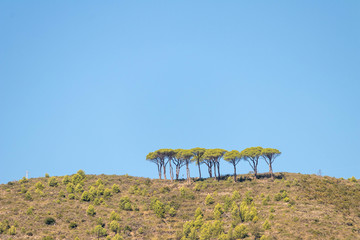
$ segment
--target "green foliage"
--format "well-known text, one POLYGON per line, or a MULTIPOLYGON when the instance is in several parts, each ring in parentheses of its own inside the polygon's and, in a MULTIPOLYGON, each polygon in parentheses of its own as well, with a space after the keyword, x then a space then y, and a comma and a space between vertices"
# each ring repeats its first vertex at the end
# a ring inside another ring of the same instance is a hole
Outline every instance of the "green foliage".
POLYGON ((239 192, 240 191, 234 190, 232 194, 232 200, 236 201, 237 200, 241 199, 241 196, 239 192))
POLYGON ((93 205, 89 205, 88 209, 87 210, 87 215, 91 216, 95 216, 96 214, 96 213, 95 209, 93 205))
POLYGON ((117 221, 121 220, 120 219, 120 215, 114 211, 112 211, 110 215, 110 221, 116 220, 117 221))
POLYGON ((75 192, 78 193, 82 193, 84 191, 83 186, 82 184, 78 183, 75 188, 75 192))
POLYGON ((100 216, 99 219, 98 217, 96 221, 97 225, 103 226, 101 227, 105 227, 105 224, 102 218, 100 216))
POLYGON ((35 185, 36 190, 37 189, 42 190, 44 189, 44 185, 40 182, 37 182, 35 185))
POLYGON ((92 200, 93 196, 90 194, 88 193, 90 192, 84 191, 81 197, 81 201, 84 201, 88 202, 92 200))
POLYGON ((49 178, 51 176, 47 173, 45 173, 45 178, 49 178))
POLYGON ((351 181, 349 182, 355 182, 353 183, 357 182, 357 179, 353 176, 347 180, 351 181))
POLYGON ((95 235, 99 238, 102 237, 107 236, 106 228, 105 230, 102 226, 98 225, 96 226, 95 227, 93 231, 95 235))
POLYGON ((30 201, 33 200, 33 199, 30 193, 28 191, 25 195, 25 199, 30 201))
POLYGON ((253 197, 251 197, 251 191, 247 191, 245 194, 245 198, 242 200, 244 201, 248 204, 249 204, 253 201, 253 197))
POLYGON ((170 216, 172 217, 176 216, 176 210, 174 208, 170 208, 169 213, 170 216))
POLYGON ((113 240, 123 240, 123 237, 121 235, 117 234, 112 238, 110 239, 113 240))
POLYGON ((22 185, 21 188, 20 192, 23 193, 27 193, 27 188, 26 190, 25 186, 22 185))
POLYGON ((213 212, 215 219, 219 219, 217 220, 221 219, 222 215, 224 212, 221 204, 219 202, 215 207, 213 212))
POLYGON ((44 223, 47 225, 53 225, 57 222, 56 221, 53 217, 47 217, 46 219, 45 217, 44 223))
POLYGON ((29 182, 27 181, 29 180, 25 177, 23 177, 23 178, 19 180, 20 185, 21 184, 29 182))
POLYGON ((270 222, 266 219, 262 226, 264 230, 268 230, 272 227, 271 226, 270 222))
POLYGON ((72 200, 75 199, 75 195, 71 193, 71 194, 68 195, 68 199, 72 200))
POLYGON ((121 210, 131 211, 133 210, 132 205, 132 204, 129 197, 127 196, 123 196, 125 197, 121 197, 120 200, 119 206, 121 210))
POLYGON ((209 193, 205 199, 205 205, 210 205, 214 203, 215 202, 213 197, 212 197, 209 193))
POLYGON ((150 205, 150 208, 153 210, 157 217, 162 218, 166 217, 165 216, 165 206, 162 202, 155 198, 153 198, 150 205))
POLYGON ((200 207, 198 207, 195 211, 195 216, 194 214, 195 220, 198 216, 202 216, 203 218, 203 213, 200 207))
POLYGON ((76 186, 78 184, 82 183, 85 178, 86 177, 82 175, 77 173, 78 174, 74 174, 71 178, 71 182, 76 186))
POLYGON ((53 240, 55 239, 51 236, 45 236, 40 240, 53 240))
POLYGON ((49 180, 48 185, 51 187, 57 187, 58 186, 58 182, 56 178, 55 177, 51 177, 49 180))
POLYGON ((27 215, 32 215, 33 214, 34 206, 33 208, 32 206, 28 208, 26 212, 27 215))
POLYGON ((241 225, 236 226, 233 231, 233 237, 236 239, 242 239, 247 237, 249 232, 247 228, 244 224, 239 224, 241 225))
POLYGON ((71 182, 71 180, 69 176, 67 175, 65 175, 62 181, 62 182, 65 186, 71 182))
POLYGON ((115 184, 113 184, 112 189, 113 192, 115 193, 119 193, 120 191, 119 185, 115 184))
POLYGON ((16 235, 16 227, 15 226, 11 226, 9 230, 8 229, 8 234, 11 235, 16 235))
POLYGON ((74 193, 75 189, 75 187, 73 183, 69 182, 70 183, 67 183, 66 187, 66 191, 69 193, 74 193))
POLYGON ((77 174, 81 176, 82 179, 85 179, 86 175, 84 171, 80 169, 80 170, 77 171, 77 174))
POLYGON ((120 225, 116 220, 112 220, 114 221, 111 221, 109 226, 110 230, 116 233, 120 232, 121 231, 120 226, 120 225))
POLYGON ((78 227, 78 224, 75 222, 70 222, 69 227, 70 229, 74 229, 78 227))

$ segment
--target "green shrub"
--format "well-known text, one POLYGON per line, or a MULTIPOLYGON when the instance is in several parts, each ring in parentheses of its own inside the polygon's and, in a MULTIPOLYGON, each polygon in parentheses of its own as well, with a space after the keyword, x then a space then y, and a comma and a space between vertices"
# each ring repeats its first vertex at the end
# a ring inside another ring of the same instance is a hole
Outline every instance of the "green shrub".
POLYGON ((110 189, 106 188, 104 191, 104 197, 111 197, 112 195, 112 191, 110 189))
POLYGON ((153 210, 157 217, 162 218, 166 217, 165 216, 165 206, 162 202, 157 199, 153 199, 151 203, 151 209, 153 210))
POLYGON ((84 179, 84 177, 82 175, 78 174, 74 174, 71 178, 71 182, 75 185, 82 183, 82 182, 84 179))
POLYGON ((22 185, 21 188, 20 192, 23 193, 27 193, 27 188, 26 190, 25 186, 22 185))
POLYGON ((357 179, 353 176, 347 180, 351 181, 349 182, 357 182, 357 179))
POLYGON ((112 240, 123 240, 122 236, 118 234, 117 234, 112 238, 110 239, 112 240))
POLYGON ((27 215, 32 215, 33 214, 34 206, 33 208, 32 206, 28 208, 26 212, 27 215))
POLYGON ((42 190, 44 189, 44 185, 40 182, 37 182, 35 185, 36 190, 37 189, 42 190))
POLYGON ((77 184, 75 188, 75 192, 80 193, 82 193, 84 191, 83 186, 82 184, 77 184))
POLYGON ((170 216, 172 217, 176 216, 176 210, 174 208, 170 208, 169 213, 170 216))
POLYGON ((21 184, 29 182, 27 181, 29 180, 25 177, 23 177, 23 178, 19 180, 20 185, 21 184))
POLYGON ((85 201, 88 202, 92 200, 92 195, 90 194, 88 193, 90 192, 84 191, 81 197, 81 201, 85 201))
POLYGON ((137 232, 139 233, 137 234, 143 234, 144 232, 144 231, 143 227, 140 227, 137 232))
POLYGON ((209 193, 205 199, 205 205, 210 205, 214 203, 214 199, 209 193))
POLYGON ((102 226, 98 225, 94 228, 93 233, 94 231, 94 233, 97 237, 98 238, 102 237, 107 236, 106 228, 105 230, 102 226))
POLYGON ((199 216, 201 215, 203 218, 203 213, 200 207, 198 207, 195 211, 195 216, 194 214, 195 219, 199 216))
POLYGON ((58 182, 56 178, 55 177, 51 177, 49 180, 49 183, 48 183, 50 187, 54 187, 58 186, 58 182))
POLYGON ((47 217, 44 221, 45 224, 48 225, 54 225, 56 222, 54 218, 52 217, 47 217))
POLYGON ((219 202, 215 207, 213 212, 215 219, 221 219, 222 215, 224 212, 221 204, 219 202))
POLYGON ((69 193, 74 193, 75 189, 75 187, 73 183, 69 182, 66 186, 66 191, 69 193))
POLYGON ((87 210, 87 214, 90 216, 95 216, 96 214, 96 213, 95 209, 93 205, 89 205, 89 206, 87 210))
POLYGON ((75 222, 70 222, 69 227, 70 229, 74 229, 78 227, 78 224, 75 222))
POLYGON ((11 235, 16 235, 16 227, 15 226, 11 226, 9 230, 8 229, 8 234, 11 235))
POLYGON ((103 185, 104 185, 104 184, 101 178, 99 178, 95 183, 96 186, 103 185))
POLYGON ((47 173, 45 173, 45 178, 49 178, 51 176, 47 173))
POLYGON ((33 199, 30 193, 28 191, 25 195, 25 199, 30 201, 33 200, 33 199))
POLYGON ((132 207, 131 202, 129 198, 130 197, 124 196, 126 197, 121 197, 120 200, 119 206, 121 210, 131 211, 133 210, 132 207))
POLYGON ((75 195, 71 193, 71 194, 68 195, 68 199, 72 200, 75 199, 75 195))
POLYGON ((237 226, 236 226, 233 231, 233 235, 235 239, 239 239, 238 238, 242 239, 247 237, 248 235, 248 230, 246 226, 242 224, 237 226))
POLYGON ((71 182, 71 180, 69 176, 67 175, 66 174, 63 178, 62 182, 65 186, 71 182))
POLYGON ((120 191, 119 185, 115 184, 113 184, 112 189, 113 192, 115 193, 119 193, 120 191))
POLYGON ((119 213, 118 215, 115 211, 112 211, 110 215, 110 221, 114 221, 113 220, 119 221, 120 219, 119 213))
POLYGON ((54 240, 54 238, 50 236, 45 236, 41 239, 44 240, 54 240))
POLYGON ((262 226, 264 230, 269 230, 271 227, 270 223, 267 219, 263 224, 262 226))
POLYGON ((120 225, 116 220, 112 220, 114 221, 111 221, 109 226, 110 230, 116 233, 120 232, 121 231, 120 226, 120 225))
POLYGON ((85 179, 86 175, 84 171, 80 169, 80 170, 77 171, 77 174, 81 176, 82 179, 85 179))
POLYGON ((237 190, 233 191, 232 198, 232 200, 239 200, 241 197, 240 193, 238 192, 240 191, 235 191, 237 190))

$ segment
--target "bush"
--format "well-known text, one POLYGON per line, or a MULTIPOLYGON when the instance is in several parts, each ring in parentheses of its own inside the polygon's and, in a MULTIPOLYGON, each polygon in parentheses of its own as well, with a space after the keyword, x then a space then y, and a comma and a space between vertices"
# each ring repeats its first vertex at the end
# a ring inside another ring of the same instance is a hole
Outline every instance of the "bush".
POLYGON ((176 216, 176 210, 174 208, 170 208, 169 213, 170 216, 172 217, 176 216))
POLYGON ((157 217, 162 218, 166 217, 165 216, 165 205, 160 201, 156 199, 153 199, 151 205, 151 209, 153 210, 157 217))
POLYGON ((349 182, 357 182, 357 179, 353 176, 347 180, 351 181, 349 182))
POLYGON ((67 175, 65 175, 62 181, 62 182, 65 186, 71 182, 71 180, 69 176, 67 175))
POLYGON ((54 240, 54 238, 50 236, 46 236, 41 239, 43 240, 54 240))
POLYGON ((238 238, 242 239, 247 237, 248 235, 248 230, 246 226, 242 224, 240 225, 239 225, 234 228, 233 235, 235 239, 239 239, 238 238))
POLYGON ((110 222, 110 230, 116 233, 120 232, 121 231, 120 226, 120 224, 115 220, 114 220, 110 222))
POLYGON ((9 230, 8 229, 8 234, 11 235, 16 235, 16 227, 15 226, 11 226, 9 230))
POLYGON ((112 211, 110 215, 110 221, 116 220, 119 221, 120 219, 119 213, 118 215, 115 211, 112 211))
POLYGON ((104 197, 108 197, 112 196, 112 193, 110 189, 106 188, 104 191, 104 197))
POLYGON ((71 179, 71 182, 75 185, 79 184, 80 182, 81 184, 84 178, 82 175, 78 174, 74 174, 71 179))
POLYGON ((90 192, 84 191, 81 197, 81 201, 85 201, 88 202, 92 200, 92 196, 88 193, 90 192))
POLYGON ((80 193, 84 191, 83 186, 84 185, 78 184, 77 184, 75 188, 75 192, 80 193))
POLYGON ((54 187, 58 186, 58 182, 56 178, 55 177, 51 177, 49 180, 49 183, 48 183, 50 187, 54 187))
POLYGON ((30 193, 28 191, 25 195, 25 199, 30 201, 33 200, 33 199, 30 193))
POLYGON ((80 169, 80 170, 77 171, 77 174, 81 176, 82 179, 85 179, 86 175, 84 171, 80 169))
POLYGON ((74 184, 70 182, 70 184, 69 182, 66 186, 66 191, 69 193, 74 193, 75 189, 75 188, 74 184))
POLYGON ((45 224, 48 225, 54 225, 56 222, 54 218, 52 217, 47 217, 44 221, 45 224))
POLYGON ((77 228, 78 224, 75 222, 70 222, 69 227, 70 229, 74 229, 77 228))
POLYGON ((68 199, 72 200, 75 199, 75 195, 73 194, 69 194, 68 197, 68 199))
POLYGON ((25 177, 23 177, 23 178, 19 180, 20 185, 21 184, 29 182, 27 181, 29 180, 25 177))
POLYGON ((221 219, 222 215, 224 212, 222 208, 222 206, 219 202, 215 207, 213 212, 214 214, 215 219, 219 219, 217 220, 221 219))
POLYGON ((129 197, 125 196, 126 197, 121 197, 120 200, 119 206, 121 210, 132 211, 131 201, 130 201, 129 197))
POLYGON ((113 192, 115 193, 119 193, 120 191, 119 185, 115 184, 113 184, 112 189, 113 192))
POLYGON ((28 208, 26 212, 27 215, 32 215, 33 213, 34 208, 32 206, 28 208))
POLYGON ((271 227, 270 223, 267 219, 262 226, 264 230, 269 230, 271 227))
POLYGON ((45 178, 49 178, 51 176, 47 173, 45 173, 45 178))
POLYGON ((205 199, 205 205, 210 205, 214 203, 214 199, 213 198, 209 193, 205 199))
POLYGON ((87 210, 87 214, 90 216, 95 216, 96 214, 96 213, 95 209, 93 205, 89 205, 89 206, 87 210))
POLYGON ((117 234, 112 238, 110 239, 113 240, 123 240, 122 236, 121 236, 118 234, 117 234))
POLYGON ((36 190, 37 189, 42 190, 44 189, 44 185, 40 182, 37 182, 35 185, 36 190))
POLYGON ((201 215, 203 218, 203 213, 200 207, 198 207, 195 211, 195 216, 194 214, 195 219, 199 216, 201 215))
POLYGON ((108 235, 107 234, 106 230, 102 227, 103 226, 98 225, 93 229, 95 230, 93 230, 95 234, 97 237, 98 238, 108 235))

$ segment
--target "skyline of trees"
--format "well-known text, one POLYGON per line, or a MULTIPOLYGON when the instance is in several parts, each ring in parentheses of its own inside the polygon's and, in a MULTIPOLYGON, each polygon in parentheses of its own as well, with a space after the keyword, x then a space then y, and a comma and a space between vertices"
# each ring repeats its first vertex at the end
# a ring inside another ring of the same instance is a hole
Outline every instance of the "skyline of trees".
POLYGON ((236 167, 241 160, 248 162, 253 171, 254 179, 257 179, 259 159, 263 159, 269 167, 269 173, 272 178, 274 177, 272 165, 274 161, 281 153, 278 149, 257 147, 250 147, 240 151, 236 150, 228 151, 224 149, 214 148, 216 149, 208 149, 196 147, 191 149, 159 149, 153 152, 147 153, 146 160, 147 160, 157 165, 159 179, 162 179, 162 175, 166 181, 167 180, 166 171, 167 166, 169 166, 170 180, 174 181, 174 175, 173 164, 175 167, 175 179, 178 180, 181 168, 186 165, 187 182, 190 184, 191 180, 189 164, 193 162, 198 166, 200 180, 202 178, 200 165, 203 164, 207 165, 209 177, 212 178, 214 172, 214 177, 219 181, 221 176, 220 169, 220 165, 221 159, 228 163, 233 165, 234 169, 234 182, 236 182, 236 176, 237 172, 236 167))

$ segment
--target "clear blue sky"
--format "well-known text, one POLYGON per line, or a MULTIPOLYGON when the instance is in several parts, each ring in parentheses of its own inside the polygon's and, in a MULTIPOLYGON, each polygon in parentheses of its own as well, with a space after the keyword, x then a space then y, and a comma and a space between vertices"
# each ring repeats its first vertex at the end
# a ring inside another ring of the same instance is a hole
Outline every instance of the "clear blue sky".
MULTIPOLYGON (((161 148, 189 148, 196 147, 234 149, 240 150, 252 146, 275 147, 284 153, 274 163, 274 171, 317 173, 320 168, 324 175, 347 178, 353 176, 360 179, 360 166, 358 152, 360 145, 360 1, 120 1, 15 1, 5 0, 0 3, 0 183, 20 179, 28 169, 31 177, 71 174, 81 169, 91 174, 125 174, 156 178, 157 174, 156 166, 145 161, 146 153, 161 148)), ((245 161, 238 165, 238 173, 246 173, 251 170, 245 161)), ((220 167, 223 174, 232 172, 231 165, 224 162, 220 167)), ((260 171, 267 171, 267 165, 261 162, 260 171)), ((192 167, 192 176, 197 176, 196 168, 192 167)))

